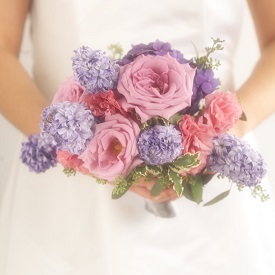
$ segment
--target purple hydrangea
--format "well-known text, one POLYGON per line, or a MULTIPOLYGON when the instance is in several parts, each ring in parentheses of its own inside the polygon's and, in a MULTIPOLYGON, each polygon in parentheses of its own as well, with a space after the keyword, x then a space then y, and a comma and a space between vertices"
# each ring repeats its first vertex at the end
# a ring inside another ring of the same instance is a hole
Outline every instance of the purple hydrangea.
POLYGON ((167 126, 157 125, 152 127, 148 130, 142 132, 138 139, 138 148, 140 157, 146 164, 151 165, 161 165, 172 162, 178 157, 182 154, 183 147, 182 144, 182 136, 180 132, 173 125, 167 126))
POLYGON ((131 50, 123 57, 121 61, 121 65, 125 65, 132 62, 133 61, 140 55, 158 55, 163 56, 167 54, 168 53, 177 60, 180 64, 188 63, 188 60, 185 59, 180 51, 172 49, 170 43, 166 43, 158 40, 155 41, 148 44, 143 44, 133 45, 131 50))
POLYGON ((254 186, 259 184, 264 176, 266 172, 265 163, 262 156, 250 146, 247 142, 239 140, 233 136, 228 134, 223 134, 225 135, 218 136, 213 139, 213 145, 214 145, 212 153, 208 158, 207 170, 215 172, 227 177, 238 184, 242 186, 254 186))
POLYGON ((85 87, 88 93, 97 93, 100 91, 107 91, 116 88, 119 72, 119 65, 108 57, 106 55, 104 52, 97 50, 93 50, 87 46, 83 46, 74 51, 75 54, 72 58, 72 65, 74 74, 81 86, 85 87))
POLYGON ((219 80, 214 77, 214 73, 212 69, 210 68, 205 69, 201 68, 196 70, 196 73, 194 78, 193 89, 193 94, 191 100, 191 107, 190 107, 184 111, 184 113, 195 114, 199 109, 199 103, 202 98, 216 90, 219 84, 219 80))
POLYGON ((56 144, 52 138, 45 133, 40 133, 42 134, 37 134, 29 136, 28 140, 22 144, 21 155, 21 159, 23 163, 29 167, 30 171, 33 171, 37 173, 41 173, 44 172, 51 167, 55 166, 57 162, 56 157, 56 144))
POLYGON ((78 103, 72 103, 65 101, 67 102, 58 103, 45 108, 42 114, 42 121, 40 127, 42 132, 46 132, 53 137, 57 144, 57 149, 60 150, 68 151, 69 153, 78 155, 83 152, 86 147, 88 141, 93 137, 95 125, 95 120, 90 110, 87 109, 82 105, 78 103))

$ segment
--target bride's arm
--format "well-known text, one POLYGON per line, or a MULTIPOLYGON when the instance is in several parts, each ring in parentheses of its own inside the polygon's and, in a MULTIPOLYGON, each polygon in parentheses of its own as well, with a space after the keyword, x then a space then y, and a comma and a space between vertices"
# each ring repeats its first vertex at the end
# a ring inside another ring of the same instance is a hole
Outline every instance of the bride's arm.
POLYGON ((17 128, 27 135, 34 133, 39 131, 39 122, 43 108, 49 104, 18 60, 25 20, 28 13, 31 0, 0 0, 0 84, 0 112, 17 128))
MULTIPOLYGON (((262 121, 275 112, 275 1, 267 0, 248 0, 248 2, 254 22, 260 48, 261 54, 260 58, 251 75, 241 88, 239 89, 238 93, 240 97, 242 107, 247 116, 248 120, 247 122, 240 122, 235 129, 235 133, 240 137, 250 131, 262 122, 262 121)), ((248 48, 247 54, 249 54, 249 50, 248 48)))

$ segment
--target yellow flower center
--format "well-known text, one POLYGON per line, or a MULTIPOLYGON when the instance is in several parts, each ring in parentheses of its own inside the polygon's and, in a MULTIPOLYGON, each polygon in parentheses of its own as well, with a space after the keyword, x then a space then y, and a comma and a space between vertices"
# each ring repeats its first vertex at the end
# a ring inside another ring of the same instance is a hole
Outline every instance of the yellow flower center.
POLYGON ((109 149, 114 156, 116 157, 122 152, 123 148, 122 144, 120 142, 116 137, 111 143, 109 146, 109 149))

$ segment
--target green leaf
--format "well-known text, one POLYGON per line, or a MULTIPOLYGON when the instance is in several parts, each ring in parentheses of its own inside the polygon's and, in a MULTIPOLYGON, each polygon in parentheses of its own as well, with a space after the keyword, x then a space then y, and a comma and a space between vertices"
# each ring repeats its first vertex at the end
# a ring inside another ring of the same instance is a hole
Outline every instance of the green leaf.
POLYGON ((177 173, 170 169, 168 170, 168 174, 169 180, 173 183, 180 183, 181 185, 182 181, 182 177, 177 173))
POLYGON ((209 206, 214 204, 220 201, 229 195, 231 189, 230 189, 226 191, 217 196, 210 201, 204 204, 203 206, 209 206))
POLYGON ((145 165, 141 165, 137 167, 136 167, 134 171, 134 172, 136 175, 145 177, 147 174, 147 166, 145 165))
POLYGON ((174 172, 173 170, 169 169, 168 171, 168 175, 169 179, 172 183, 173 184, 173 188, 177 193, 179 197, 182 196, 183 190, 182 182, 182 178, 179 174, 174 172))
POLYGON ((118 199, 120 198, 126 193, 133 183, 134 182, 129 182, 128 184, 127 182, 124 184, 116 184, 115 188, 113 190, 112 195, 112 199, 118 199))
POLYGON ((142 129, 140 130, 145 130, 153 126, 158 125, 162 125, 166 126, 170 124, 168 120, 162 117, 158 116, 154 116, 142 124, 140 128, 142 129))
POLYGON ((191 190, 191 186, 190 186, 188 178, 186 177, 187 178, 183 178, 183 196, 189 200, 194 201, 194 200, 191 190))
POLYGON ((147 173, 152 174, 150 175, 156 176, 162 173, 163 170, 161 166, 155 166, 149 165, 145 168, 147 169, 147 173))
POLYGON ((214 174, 202 174, 201 178, 202 176, 202 181, 203 185, 206 185, 213 177, 214 176, 216 175, 214 174))
POLYGON ((174 115, 170 117, 169 121, 171 124, 178 125, 179 121, 182 119, 183 115, 177 113, 175 114, 174 115))
POLYGON ((173 188, 177 193, 178 197, 181 197, 183 194, 184 189, 182 185, 182 183, 176 182, 178 183, 174 183, 173 188))
POLYGON ((178 158, 172 163, 169 165, 172 170, 178 173, 182 173, 183 172, 188 171, 192 168, 196 167, 200 164, 199 155, 200 157, 200 152, 198 152, 194 154, 188 153, 186 153, 182 156, 178 158))
POLYGON ((240 118, 241 121, 247 121, 247 117, 245 113, 243 111, 242 114, 240 118))
POLYGON ((157 180, 153 187, 152 186, 151 192, 151 196, 157 196, 163 191, 163 187, 160 181, 161 180, 157 180))
POLYGON ((201 203, 202 199, 203 189, 203 184, 202 179, 200 175, 195 176, 191 177, 190 178, 190 186, 192 195, 194 200, 197 204, 201 203))
POLYGON ((159 176, 158 174, 158 179, 160 182, 163 188, 164 189, 169 187, 172 183, 170 179, 168 174, 169 168, 167 166, 163 166, 163 169, 161 174, 159 176))

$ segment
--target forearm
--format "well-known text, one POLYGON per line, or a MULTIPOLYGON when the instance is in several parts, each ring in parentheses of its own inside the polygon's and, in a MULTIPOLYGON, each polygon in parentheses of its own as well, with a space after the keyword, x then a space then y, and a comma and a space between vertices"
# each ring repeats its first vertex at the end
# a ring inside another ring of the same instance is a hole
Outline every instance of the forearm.
POLYGON ((25 134, 28 135, 39 131, 39 126, 41 114, 44 107, 47 106, 48 102, 41 93, 26 71, 13 54, 5 51, 0 51, 0 61, 1 59, 0 68, 0 112, 16 127, 25 134))
POLYGON ((247 122, 239 122, 235 128, 234 131, 237 136, 241 137, 252 130, 268 117, 275 112, 275 78, 274 74, 275 70, 275 40, 262 51, 260 59, 256 65, 250 77, 239 90, 238 93, 240 100, 241 105, 247 117, 247 122))

